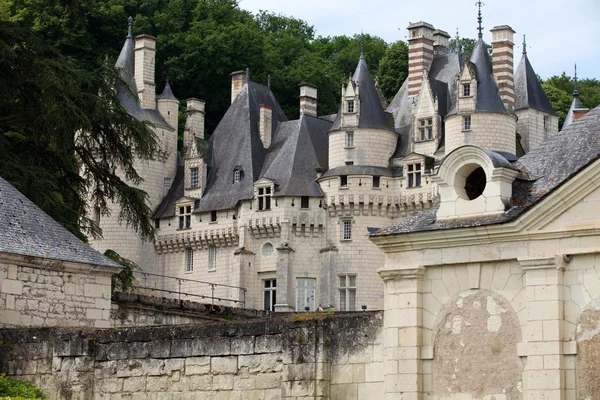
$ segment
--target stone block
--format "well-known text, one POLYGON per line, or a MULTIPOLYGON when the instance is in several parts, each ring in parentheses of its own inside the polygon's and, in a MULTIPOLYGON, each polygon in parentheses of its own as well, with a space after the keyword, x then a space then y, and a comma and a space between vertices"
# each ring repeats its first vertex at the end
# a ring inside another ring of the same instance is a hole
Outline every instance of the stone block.
POLYGON ((214 377, 213 375, 212 385, 212 389, 217 391, 232 390, 234 387, 234 376, 232 375, 215 375, 214 377))
POLYGON ((255 379, 255 385, 257 389, 265 389, 278 388, 280 387, 281 377, 281 373, 265 373, 257 375, 254 379, 255 379))
POLYGON ((0 281, 0 292, 3 293, 11 294, 16 295, 22 295, 23 291, 23 282, 19 280, 7 279, 3 279, 1 280, 0 281))
POLYGON ((212 390, 213 375, 207 375, 205 376, 197 376, 193 379, 190 382, 190 390, 193 391, 201 391, 212 390))
POLYGON ((123 392, 144 392, 146 389, 146 377, 142 376, 132 376, 124 379, 123 384, 123 392))
POLYGON ((185 360, 185 375, 189 376, 190 375, 204 375, 210 373, 211 366, 210 363, 210 357, 192 357, 185 360))
POLYGON ((235 355, 248 354, 254 354, 254 337, 250 336, 246 336, 244 337, 236 337, 231 339, 231 354, 235 355))
POLYGON ((211 373, 215 375, 224 374, 233 374, 237 373, 238 369, 238 361, 237 357, 211 357, 211 373))

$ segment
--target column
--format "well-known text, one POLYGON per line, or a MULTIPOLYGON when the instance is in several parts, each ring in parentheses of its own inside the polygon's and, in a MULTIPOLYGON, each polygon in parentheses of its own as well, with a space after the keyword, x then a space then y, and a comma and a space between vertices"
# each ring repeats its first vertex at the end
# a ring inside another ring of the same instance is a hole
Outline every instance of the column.
POLYGON ((294 311, 293 281, 292 266, 292 253, 295 251, 289 246, 290 230, 290 223, 288 219, 283 219, 281 222, 281 244, 276 248, 277 252, 277 259, 276 272, 277 286, 275 311, 280 312, 285 312, 294 311))
POLYGON ((380 275, 384 281, 384 336, 385 370, 384 388, 386 395, 386 399, 411 400, 421 400, 423 395, 422 388, 422 368, 421 355, 422 333, 422 287, 425 268, 420 267, 405 269, 379 271, 380 275))

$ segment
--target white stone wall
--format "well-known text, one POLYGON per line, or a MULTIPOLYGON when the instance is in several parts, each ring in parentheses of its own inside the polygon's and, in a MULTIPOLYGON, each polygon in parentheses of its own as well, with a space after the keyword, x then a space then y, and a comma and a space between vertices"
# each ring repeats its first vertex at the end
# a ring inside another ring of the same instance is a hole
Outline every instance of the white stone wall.
POLYGON ((389 160, 395 150, 398 136, 395 132, 386 130, 372 129, 348 128, 347 130, 354 132, 354 147, 346 147, 346 130, 335 131, 329 133, 329 168, 345 166, 347 161, 352 161, 356 165, 363 165, 385 167, 389 167, 389 160))
POLYGON ((117 268, 98 267, 96 273, 94 267, 75 264, 68 269, 60 262, 50 263, 34 266, 28 263, 0 258, 0 327, 26 327, 30 326, 43 327, 96 327, 105 328, 110 327, 111 289, 111 276, 117 268))
POLYGON ((445 153, 448 154, 453 150, 464 145, 474 145, 488 150, 508 152, 512 154, 516 154, 516 117, 506 114, 478 112, 472 114, 455 114, 446 117, 445 124, 445 153), (471 131, 463 131, 463 117, 466 115, 471 115, 471 131))
POLYGON ((515 110, 518 118, 517 125, 517 131, 522 137, 521 142, 526 153, 534 149, 543 143, 552 135, 558 133, 558 116, 547 114, 535 109, 528 108, 528 109, 515 110))

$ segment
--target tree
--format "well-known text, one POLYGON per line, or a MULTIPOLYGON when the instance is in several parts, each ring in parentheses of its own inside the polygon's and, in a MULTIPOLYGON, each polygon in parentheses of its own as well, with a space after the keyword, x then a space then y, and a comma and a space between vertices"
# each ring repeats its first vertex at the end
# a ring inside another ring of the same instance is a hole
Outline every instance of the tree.
MULTIPOLYGON (((460 38, 458 42, 460 46, 460 50, 463 60, 470 60, 473 51, 477 43, 477 40, 468 38, 460 38)), ((449 43, 449 47, 456 49, 457 47, 457 43, 456 39, 451 39, 449 43)), ((490 56, 492 51, 492 47, 488 44, 486 44, 490 56)))
MULTIPOLYGON (((542 86, 548 97, 553 108, 559 116, 559 126, 562 126, 573 99, 573 93, 575 85, 574 79, 567 75, 564 71, 560 76, 553 76, 543 81, 542 86)), ((600 82, 596 79, 583 79, 578 81, 578 89, 580 94, 579 99, 582 107, 592 109, 596 107, 600 104, 600 82)))
POLYGON ((99 235, 98 227, 87 217, 86 202, 88 198, 106 215, 110 212, 108 206, 111 201, 119 203, 121 207, 119 218, 146 238, 152 237, 154 232, 150 219, 151 212, 146 203, 147 194, 123 181, 115 171, 120 171, 133 184, 139 183, 141 179, 133 167, 134 156, 143 159, 151 158, 156 148, 156 137, 146 122, 136 121, 120 104, 114 88, 123 82, 111 64, 105 63, 90 71, 82 68, 79 62, 60 53, 37 35, 30 27, 3 17, 0 23, 0 116, 0 174, 52 217, 83 240, 87 234, 99 235))
POLYGON ((408 76, 408 47, 406 43, 400 40, 390 45, 386 51, 380 62, 379 69, 379 80, 380 86, 386 98, 390 101, 395 95, 408 76))

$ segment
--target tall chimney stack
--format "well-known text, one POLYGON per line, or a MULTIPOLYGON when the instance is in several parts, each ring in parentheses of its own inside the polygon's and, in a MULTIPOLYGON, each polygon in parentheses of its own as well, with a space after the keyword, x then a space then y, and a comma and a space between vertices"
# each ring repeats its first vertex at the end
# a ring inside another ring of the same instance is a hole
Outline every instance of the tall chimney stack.
POLYGON ((434 39, 434 49, 438 47, 449 47, 449 45, 450 35, 446 32, 445 31, 436 29, 433 33, 434 39))
POLYGON ((418 22, 408 25, 409 59, 408 57, 409 66, 408 97, 418 96, 423 76, 423 71, 429 68, 433 59, 434 47, 434 33, 435 29, 432 25, 425 22, 418 22))
POLYGON ((317 97, 318 88, 317 86, 307 82, 303 82, 299 84, 300 90, 300 114, 305 113, 303 114, 310 115, 316 117, 317 115, 317 108, 318 104, 317 97))
POLYGON ((510 26, 504 25, 497 26, 490 30, 492 33, 492 58, 493 74, 497 83, 500 95, 507 110, 513 110, 515 99, 514 85, 513 50, 513 36, 515 32, 510 26))
POLYGON ((155 80, 155 64, 156 38, 152 36, 143 34, 145 35, 138 35, 135 39, 135 65, 134 70, 138 93, 142 108, 155 109, 156 105, 155 80))
POLYGON ((272 107, 265 104, 260 104, 260 110, 259 133, 264 148, 269 148, 271 144, 272 134, 272 107))
POLYGON ((187 101, 187 115, 184 133, 183 145, 184 149, 184 156, 197 136, 204 140, 204 131, 205 109, 205 101, 197 98, 189 98, 187 101))
POLYGON ((246 78, 246 71, 242 70, 234 72, 230 74, 231 78, 231 104, 233 102, 240 92, 245 82, 246 78))

